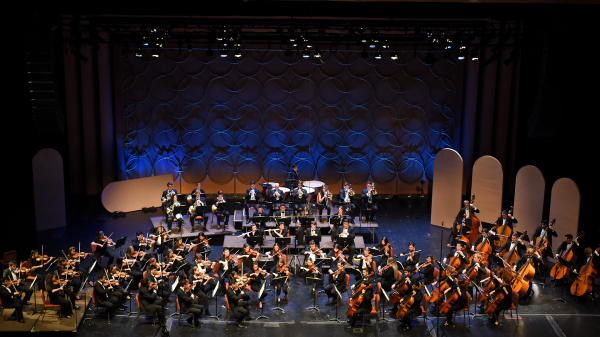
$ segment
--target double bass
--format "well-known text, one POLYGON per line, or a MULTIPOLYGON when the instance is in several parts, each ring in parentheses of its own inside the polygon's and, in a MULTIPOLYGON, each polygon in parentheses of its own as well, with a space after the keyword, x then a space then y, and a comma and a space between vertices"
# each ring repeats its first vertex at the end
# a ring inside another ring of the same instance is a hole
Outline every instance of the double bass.
MULTIPOLYGON (((477 217, 474 212, 470 214, 471 218, 471 232, 467 234, 470 240, 470 242, 474 242, 482 232, 480 232, 481 222, 477 217)), ((475 198, 475 194, 471 194, 471 197, 470 204, 474 204, 475 198)))
POLYGON ((464 241, 466 246, 470 246, 471 240, 469 236, 464 234, 463 233, 463 229, 465 225, 466 218, 466 214, 463 218, 460 231, 459 231, 458 235, 455 239, 458 241, 464 241))
MULTIPOLYGON (((550 274, 554 279, 559 280, 565 277, 569 277, 572 271, 566 266, 561 263, 561 259, 556 263, 553 267, 550 274)), ((576 244, 573 242, 571 246, 562 253, 560 257, 564 260, 568 262, 574 263, 577 258, 576 254, 573 252, 573 248, 576 244)), ((585 236, 585 232, 583 232, 573 241, 578 241, 585 236)))
MULTIPOLYGON (((512 234, 512 230, 507 224, 503 224, 505 225, 500 226, 496 232, 499 237, 499 239, 494 242, 496 249, 498 249, 504 245, 508 239, 509 238, 510 238, 512 234)), ((508 216, 512 216, 513 214, 514 207, 510 205, 510 208, 508 212, 508 216)))
MULTIPOLYGON (((517 262, 520 258, 520 257, 517 251, 516 250, 517 246, 515 243, 515 246, 511 249, 505 253, 503 257, 504 261, 510 265, 512 265, 517 262)), ((524 231, 522 235, 520 236, 518 240, 522 240, 524 236, 526 236, 528 231, 524 231)))
MULTIPOLYGON (((578 274, 576 279, 571 286, 571 293, 576 296, 586 296, 591 294, 593 287, 593 283, 597 273, 596 269, 592 262, 593 258, 590 258, 588 262, 581 268, 578 274)), ((600 247, 596 249, 596 253, 600 251, 600 247)), ((594 252, 591 256, 593 257, 594 252)))
POLYGON ((541 236, 536 238, 532 247, 535 251, 539 251, 541 255, 545 254, 546 249, 548 244, 548 234, 549 228, 553 226, 556 221, 555 217, 550 223, 544 233, 543 237, 541 236))

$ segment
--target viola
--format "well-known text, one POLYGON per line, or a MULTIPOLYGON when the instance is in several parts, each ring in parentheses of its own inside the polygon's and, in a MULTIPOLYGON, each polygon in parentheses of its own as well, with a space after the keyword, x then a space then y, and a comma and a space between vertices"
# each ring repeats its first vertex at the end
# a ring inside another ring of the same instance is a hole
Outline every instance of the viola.
POLYGON ((311 273, 320 273, 317 266, 313 265, 307 268, 308 267, 301 267, 302 270, 303 268, 306 272, 311 273))

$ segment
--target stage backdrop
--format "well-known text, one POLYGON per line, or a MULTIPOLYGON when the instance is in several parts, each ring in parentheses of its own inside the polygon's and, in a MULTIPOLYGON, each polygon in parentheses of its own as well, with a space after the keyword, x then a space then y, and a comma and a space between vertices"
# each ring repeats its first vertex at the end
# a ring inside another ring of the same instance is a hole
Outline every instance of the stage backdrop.
POLYGON ((375 182, 380 193, 413 193, 420 179, 432 180, 434 158, 439 150, 453 145, 453 139, 457 68, 454 58, 446 59, 440 57, 434 66, 424 65, 425 53, 402 52, 398 60, 391 60, 387 52, 381 60, 361 58, 359 53, 325 52, 322 59, 283 56, 283 52, 245 51, 240 58, 215 56, 207 57, 203 51, 184 52, 179 56, 177 50, 165 50, 159 58, 127 56, 122 59, 120 66, 121 99, 117 103, 123 112, 117 123, 123 125, 124 180, 172 173, 177 187, 181 184, 184 192, 197 182, 216 187, 230 193, 243 191, 252 180, 283 182, 292 163, 298 164, 301 180, 321 180, 337 189, 345 180, 360 187, 369 179, 375 182))

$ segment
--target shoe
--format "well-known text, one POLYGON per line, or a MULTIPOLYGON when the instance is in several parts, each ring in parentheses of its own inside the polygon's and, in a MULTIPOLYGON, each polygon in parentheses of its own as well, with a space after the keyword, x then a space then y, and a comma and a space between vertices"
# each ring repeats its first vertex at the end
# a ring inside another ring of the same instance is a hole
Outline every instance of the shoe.
POLYGON ((236 322, 237 326, 241 328, 246 328, 246 326, 245 326, 240 322, 236 322))
POLYGON ((345 326, 346 329, 350 329, 354 327, 353 326, 349 324, 345 326))
POLYGON ((127 308, 127 305, 123 304, 122 303, 121 308, 127 308))
POLYGON ((246 220, 246 224, 249 224, 250 223, 250 219, 248 217, 246 220))
POLYGON ((22 317, 19 321, 18 319, 18 323, 26 323, 22 317))
POLYGON ((125 311, 125 308, 121 307, 117 309, 120 311, 125 311))

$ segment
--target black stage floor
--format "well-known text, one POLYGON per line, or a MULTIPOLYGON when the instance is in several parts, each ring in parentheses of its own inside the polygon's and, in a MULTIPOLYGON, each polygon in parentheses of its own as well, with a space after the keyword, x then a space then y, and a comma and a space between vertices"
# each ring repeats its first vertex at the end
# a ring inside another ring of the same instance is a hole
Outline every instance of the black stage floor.
MULTIPOLYGON (((447 336, 481 335, 492 336, 591 336, 600 331, 600 309, 598 300, 592 301, 588 298, 576 302, 565 286, 563 295, 567 303, 553 300, 561 295, 561 287, 554 287, 547 277, 545 289, 540 285, 534 285, 535 297, 528 303, 519 303, 520 325, 513 319, 507 319, 502 326, 496 327, 484 317, 470 319, 471 327, 463 322, 462 316, 455 321, 455 326, 444 329, 447 336)), ((360 333, 344 328, 345 324, 328 321, 336 316, 335 306, 327 303, 326 295, 320 295, 318 301, 319 311, 307 310, 314 302, 310 294, 310 286, 301 283, 302 279, 293 277, 291 284, 290 301, 281 303, 286 313, 271 310, 274 306, 272 292, 267 296, 264 314, 270 319, 249 322, 246 329, 205 318, 203 327, 194 329, 185 323, 185 317, 178 325, 175 315, 166 322, 173 336, 196 334, 260 336, 344 336, 360 333)), ((110 218, 96 201, 92 200, 69 212, 69 225, 64 229, 51 230, 38 233, 38 242, 44 243, 44 254, 62 255, 59 250, 75 246, 81 241, 83 251, 89 251, 89 244, 98 230, 103 230, 107 235, 114 232, 113 238, 128 237, 128 242, 139 229, 146 232, 151 225, 149 217, 160 215, 160 211, 153 213, 133 212, 121 218, 110 218)), ((428 206, 424 217, 420 217, 420 205, 398 200, 389 200, 380 202, 380 210, 377 217, 380 228, 376 232, 376 241, 387 235, 396 253, 404 250, 409 242, 414 242, 422 257, 431 253, 438 257, 442 231, 438 227, 430 226, 428 206)), ((113 335, 152 336, 157 330, 150 320, 142 317, 136 325, 136 314, 129 317, 124 313, 114 318, 109 325, 103 315, 98 315, 91 324, 82 324, 76 335, 85 336, 109 336, 113 335)), ((426 336, 434 321, 426 322, 422 318, 413 320, 413 330, 404 333, 395 322, 380 323, 380 332, 372 323, 365 326, 362 334, 375 335, 397 335, 426 336)), ((220 315, 225 314, 224 300, 218 297, 218 303, 211 299, 210 311, 214 315, 216 304, 220 315)), ((220 256, 222 241, 211 240, 213 247, 210 260, 220 256)), ((345 321, 346 303, 339 307, 338 317, 345 321)), ((370 233, 363 229, 362 234, 367 245, 372 245, 370 233)), ((169 304, 170 314, 176 311, 174 300, 169 304)), ((258 306, 254 305, 252 313, 254 317, 259 316, 258 306)), ((444 245, 450 230, 444 230, 444 245)), ((536 278, 535 282, 543 282, 542 278, 536 278)), ((449 248, 444 247, 443 254, 447 253, 449 248)), ((473 304, 470 313, 474 314, 473 304)), ((132 310, 136 311, 134 302, 132 310)))

